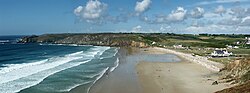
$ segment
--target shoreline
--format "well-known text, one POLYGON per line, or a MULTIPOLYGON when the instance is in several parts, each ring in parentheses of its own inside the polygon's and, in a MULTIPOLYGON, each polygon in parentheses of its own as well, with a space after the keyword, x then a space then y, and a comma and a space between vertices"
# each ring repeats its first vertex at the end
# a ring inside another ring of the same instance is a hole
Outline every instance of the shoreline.
MULTIPOLYGON (((119 49, 117 54, 119 59, 119 64, 117 68, 116 68, 111 72, 106 73, 89 88, 89 92, 87 93, 140 93, 141 90, 140 89, 139 81, 137 79, 135 67, 135 63, 129 58, 131 54, 129 52, 127 48, 117 48, 119 49), (120 91, 123 90, 123 92, 120 91)), ((81 89, 87 88, 83 85, 81 85, 71 90, 70 93, 82 93, 83 90, 81 89)))
POLYGON ((95 85, 90 89, 89 93, 140 93, 141 89, 139 81, 135 72, 136 71, 135 66, 136 63, 130 58, 132 54, 130 54, 127 48, 120 48, 119 52, 118 57, 120 61, 119 60, 119 65, 114 71, 103 77, 95 83, 95 85))
POLYGON ((207 68, 208 69, 218 72, 220 71, 220 69, 224 67, 224 65, 220 63, 211 61, 206 58, 207 57, 197 56, 193 56, 190 54, 188 54, 172 50, 164 48, 154 47, 154 49, 158 49, 162 51, 166 51, 164 52, 174 54, 184 59, 194 63, 198 64, 207 68))
MULTIPOLYGON (((173 93, 212 93, 229 87, 232 86, 226 83, 220 83, 217 85, 212 85, 213 82, 218 80, 219 77, 218 72, 213 69, 208 68, 206 67, 205 69, 204 65, 198 64, 187 59, 182 57, 182 55, 176 55, 181 59, 183 59, 179 62, 159 62, 141 61, 137 66, 138 76, 141 84, 143 88, 143 93, 168 93, 166 92, 173 93)), ((169 53, 174 54, 167 49, 159 48, 150 48, 145 52, 153 54, 167 54, 169 53)))
MULTIPOLYGON (((226 84, 212 85, 212 81, 213 82, 218 79, 219 76, 217 74, 219 67, 223 65, 219 64, 213 64, 206 60, 205 65, 200 62, 194 62, 197 61, 203 61, 206 59, 196 58, 191 55, 177 52, 172 50, 157 47, 149 48, 132 48, 131 49, 120 48, 118 53, 119 57, 119 66, 112 72, 107 75, 103 75, 90 89, 89 93, 149 93, 164 93, 167 91, 171 91, 174 93, 198 93, 202 91, 208 93, 215 92, 228 87, 231 85, 226 84), (166 57, 167 54, 168 55, 166 59, 157 59, 166 57), (174 55, 172 60, 169 55, 174 55), (169 72, 173 72, 170 75, 169 72), (180 62, 177 61, 180 59, 180 62)), ((69 92, 76 93, 81 93, 82 86, 78 86, 78 87, 69 92)))

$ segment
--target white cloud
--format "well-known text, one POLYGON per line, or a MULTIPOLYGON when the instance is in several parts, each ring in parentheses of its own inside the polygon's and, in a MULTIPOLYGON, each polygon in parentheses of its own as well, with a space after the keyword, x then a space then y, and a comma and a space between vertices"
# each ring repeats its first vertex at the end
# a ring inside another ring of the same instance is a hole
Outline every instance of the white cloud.
POLYGON ((221 16, 215 13, 210 12, 206 12, 204 15, 204 18, 210 19, 215 18, 221 17, 221 16))
POLYGON ((249 2, 249 0, 211 0, 209 1, 203 1, 195 4, 195 6, 205 5, 216 4, 221 4, 230 3, 243 2, 249 2))
POLYGON ((183 21, 185 19, 187 10, 186 10, 182 7, 177 7, 177 9, 176 10, 171 12, 172 13, 168 15, 167 18, 168 21, 175 22, 183 21))
POLYGON ((250 27, 246 27, 245 25, 245 27, 241 26, 237 27, 236 26, 220 25, 212 24, 210 25, 198 27, 190 26, 184 29, 185 32, 186 30, 186 33, 206 33, 221 34, 231 34, 233 33, 238 34, 242 34, 242 33, 246 34, 250 34, 249 29, 250 31, 250 27))
POLYGON ((233 8, 231 8, 229 12, 229 14, 230 14, 237 17, 242 18, 249 16, 250 16, 250 8, 249 8, 235 7, 233 8))
POLYGON ((82 6, 78 6, 75 10, 74 8, 74 13, 76 16, 80 16, 82 11, 83 11, 83 7, 82 6))
POLYGON ((87 23, 88 22, 95 23, 99 23, 102 21, 100 20, 104 15, 105 17, 106 10, 108 6, 108 5, 97 0, 93 1, 94 0, 90 0, 90 2, 89 0, 85 6, 79 6, 75 9, 74 10, 74 14, 82 19, 85 19, 87 23))
POLYGON ((217 14, 220 14, 222 17, 222 14, 226 13, 226 9, 221 5, 219 5, 215 10, 214 12, 217 14))
POLYGON ((96 0, 94 1, 90 0, 89 3, 88 1, 84 9, 83 13, 83 17, 87 19, 93 19, 100 18, 105 12, 107 8, 107 4, 103 3, 99 2, 101 1, 96 0))
POLYGON ((150 0, 144 0, 140 2, 136 2, 135 10, 137 14, 138 15, 148 10, 152 1, 150 0))
MULTIPOLYGON (((167 24, 178 23, 182 23, 186 18, 187 20, 188 15, 187 14, 187 10, 186 10, 182 7, 177 7, 177 9, 172 11, 171 12, 171 13, 167 15, 161 14, 155 15, 154 17, 140 16, 140 20, 146 22, 144 23, 153 24, 167 24)), ((200 8, 199 7, 197 11, 203 12, 204 10, 200 8)), ((203 15, 203 14, 204 13, 200 14, 203 15)))
POLYGON ((142 31, 142 26, 138 25, 132 28, 132 32, 138 32, 142 31))
POLYGON ((167 31, 172 27, 168 25, 166 26, 161 25, 160 29, 158 29, 162 32, 167 31))
POLYGON ((231 17, 233 18, 223 19, 218 23, 221 25, 226 25, 233 26, 237 26, 241 21, 241 19, 236 17, 231 17))
POLYGON ((243 26, 250 26, 250 16, 248 16, 244 18, 243 17, 241 22, 240 25, 243 26))
POLYGON ((194 26, 190 26, 185 28, 184 31, 186 31, 186 33, 197 33, 195 34, 200 33, 224 33, 220 31, 224 31, 225 30, 225 26, 220 26, 212 24, 211 25, 203 26, 197 26, 199 27, 194 26))
POLYGON ((196 20, 192 22, 191 26, 195 27, 199 27, 204 26, 204 21, 198 21, 196 20))
POLYGON ((202 18, 205 12, 203 8, 199 7, 197 7, 191 11, 190 14, 192 18, 202 18))
POLYGON ((245 22, 250 19, 250 16, 248 16, 242 19, 242 23, 245 22))
POLYGON ((206 29, 203 27, 190 26, 186 28, 185 31, 187 32, 198 33, 202 33, 206 32, 206 29))
POLYGON ((242 26, 250 26, 250 14, 249 10, 250 10, 249 8, 233 7, 233 8, 226 10, 229 12, 224 14, 226 15, 220 17, 220 19, 217 19, 219 25, 224 25, 237 27, 242 26))

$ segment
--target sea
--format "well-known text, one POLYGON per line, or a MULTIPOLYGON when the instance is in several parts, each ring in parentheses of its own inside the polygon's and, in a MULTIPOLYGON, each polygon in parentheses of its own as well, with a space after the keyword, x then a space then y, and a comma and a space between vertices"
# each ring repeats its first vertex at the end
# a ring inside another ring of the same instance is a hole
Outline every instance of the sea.
POLYGON ((28 44, 16 43, 23 36, 0 36, 0 93, 67 93, 76 87, 80 86, 84 89, 80 93, 88 93, 92 86, 102 77, 115 70, 115 69, 119 64, 118 52, 119 48, 109 47, 93 46, 89 45, 63 44, 50 44, 32 43, 28 44))

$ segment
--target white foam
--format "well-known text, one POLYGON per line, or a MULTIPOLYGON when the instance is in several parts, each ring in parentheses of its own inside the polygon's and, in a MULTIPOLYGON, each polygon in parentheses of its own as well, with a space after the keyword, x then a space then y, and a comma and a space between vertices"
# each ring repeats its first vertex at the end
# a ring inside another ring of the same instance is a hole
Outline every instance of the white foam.
POLYGON ((80 52, 76 52, 71 54, 65 55, 68 56, 74 56, 79 55, 83 53, 83 51, 78 51, 80 52))
POLYGON ((87 89, 87 93, 89 93, 90 90, 93 85, 106 73, 109 68, 108 66, 107 68, 106 68, 102 71, 100 73, 96 80, 95 80, 91 86, 87 89))
POLYGON ((118 57, 115 63, 114 62, 115 66, 111 68, 110 67, 110 72, 113 72, 119 65, 119 59, 118 57))
POLYGON ((48 61, 48 59, 44 59, 46 60, 42 60, 37 62, 29 63, 15 64, 6 64, 2 65, 5 67, 1 68, 0 69, 0 75, 11 71, 18 70, 22 68, 23 68, 36 65, 44 63, 48 61))
POLYGON ((46 78, 49 76, 61 71, 62 71, 66 69, 74 67, 79 65, 82 64, 89 62, 91 60, 87 60, 87 61, 75 63, 73 64, 67 64, 59 66, 56 68, 51 69, 43 71, 40 72, 26 77, 22 78, 18 80, 9 82, 2 84, 0 84, 1 85, 0 90, 0 91, 4 91, 5 93, 9 93, 18 92, 22 90, 30 87, 36 85, 41 82, 46 78), (27 81, 28 80, 30 81, 27 81))
POLYGON ((44 63, 40 64, 27 66, 23 66, 22 68, 19 68, 15 70, 10 71, 7 73, 0 74, 0 84, 15 80, 19 79, 20 78, 28 76, 39 72, 42 71, 53 68, 55 67, 63 64, 76 59, 80 59, 76 57, 56 57, 44 63))
POLYGON ((84 76, 88 78, 93 78, 101 74, 99 73, 95 74, 91 74, 87 76, 84 76))
POLYGON ((72 44, 54 44, 48 43, 50 44, 43 43, 39 43, 39 45, 49 45, 62 46, 94 46, 92 45, 84 45, 72 44))
POLYGON ((100 59, 110 58, 116 56, 117 52, 118 54, 118 49, 120 48, 116 48, 115 51, 115 52, 112 56, 102 57, 100 59))
POLYGON ((87 84, 92 82, 93 81, 88 81, 86 82, 82 82, 84 83, 77 84, 67 89, 60 90, 57 92, 68 92, 77 87, 81 85, 87 84))
POLYGON ((11 41, 8 40, 0 40, 0 43, 7 43, 11 41))
POLYGON ((115 51, 116 51, 113 56, 115 56, 118 52, 120 48, 116 48, 115 51))
POLYGON ((110 48, 104 47, 94 47, 96 48, 90 50, 93 50, 85 53, 83 52, 82 51, 66 55, 67 56, 61 57, 55 57, 51 58, 48 60, 41 61, 33 63, 29 63, 16 65, 7 65, 9 66, 4 69, 6 70, 1 69, 0 72, 6 72, 4 73, 0 73, 0 91, 6 93, 10 93, 17 92, 26 88, 28 88, 37 84, 41 82, 47 77, 63 70, 77 66, 84 63, 88 62, 94 58, 94 55, 98 55, 110 48), (71 61, 79 59, 81 59, 82 58, 88 58, 89 60, 82 62, 71 62, 71 61), (87 56, 85 55, 90 55, 88 54, 92 54, 91 56, 87 56))

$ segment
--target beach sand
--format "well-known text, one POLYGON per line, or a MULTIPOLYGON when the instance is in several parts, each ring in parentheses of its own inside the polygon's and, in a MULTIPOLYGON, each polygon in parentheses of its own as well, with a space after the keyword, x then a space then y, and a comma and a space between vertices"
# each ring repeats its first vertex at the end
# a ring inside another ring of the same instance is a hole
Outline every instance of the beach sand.
MULTIPOLYGON (((90 93, 142 93, 141 90, 141 86, 136 73, 136 69, 135 67, 137 63, 136 64, 137 57, 133 54, 129 53, 128 49, 131 52, 135 52, 136 50, 137 49, 120 48, 118 52, 119 60, 119 66, 112 72, 105 75, 92 86, 89 92, 90 93)), ((74 93, 83 93, 82 91, 87 88, 83 87, 85 86, 79 86, 71 91, 69 92, 74 93)))
MULTIPOLYGON (((141 85, 142 85, 143 93, 212 93, 216 91, 221 90, 230 86, 227 84, 220 83, 217 85, 212 85, 213 82, 218 79, 219 76, 216 71, 213 71, 202 66, 198 64, 182 59, 182 61, 173 63, 174 62, 164 62, 166 63, 160 62, 139 62, 136 67, 138 72, 136 73, 138 74, 141 85)), ((156 54, 164 54, 169 52, 162 51, 162 49, 155 48, 147 49, 147 53, 156 54)))
POLYGON ((140 62, 137 66, 138 75, 140 79, 141 84, 143 88, 143 93, 212 93, 216 91, 220 90, 226 87, 226 85, 222 84, 216 85, 212 85, 212 81, 213 82, 217 79, 217 75, 215 73, 211 72, 205 68, 205 69, 197 64, 185 62, 175 63, 158 63, 144 62, 140 62))
MULTIPOLYGON (((91 88, 90 93, 142 93, 139 81, 137 77, 136 70, 135 68, 136 64, 135 60, 136 60, 135 56, 132 56, 133 54, 128 53, 127 49, 123 48, 121 48, 118 53, 119 57, 119 66, 112 72, 102 78, 91 88)), ((134 49, 133 51, 135 51, 134 49)))
MULTIPOLYGON (((213 82, 218 79, 219 76, 216 71, 212 70, 198 64, 185 59, 179 55, 175 55, 163 49, 159 48, 137 48, 127 49, 121 48, 119 52, 119 56, 120 62, 119 66, 114 71, 103 77, 99 80, 91 88, 89 93, 212 93, 219 90, 229 87, 229 85, 220 83, 217 85, 212 85, 213 82)), ((81 86, 80 86, 73 90, 73 93, 81 93, 81 86)))

